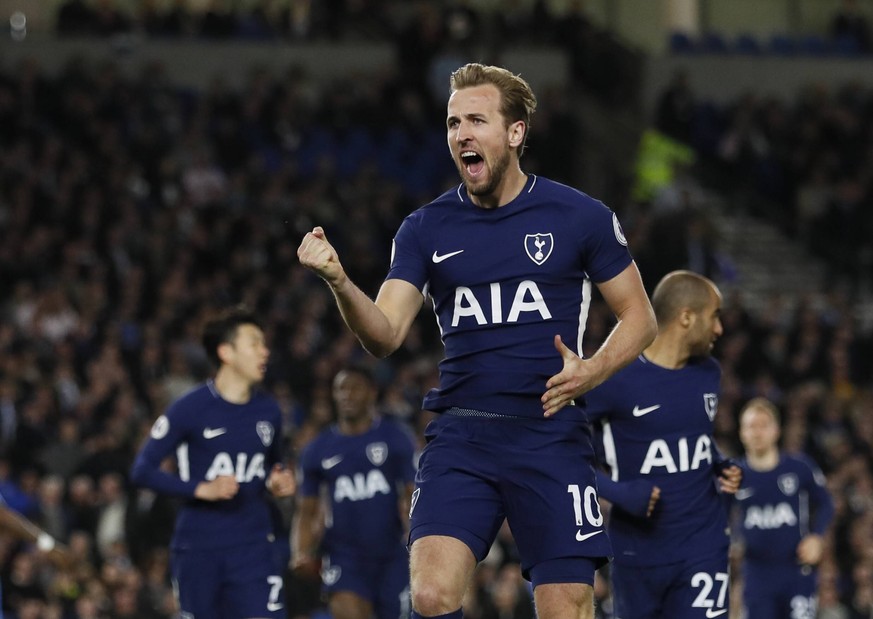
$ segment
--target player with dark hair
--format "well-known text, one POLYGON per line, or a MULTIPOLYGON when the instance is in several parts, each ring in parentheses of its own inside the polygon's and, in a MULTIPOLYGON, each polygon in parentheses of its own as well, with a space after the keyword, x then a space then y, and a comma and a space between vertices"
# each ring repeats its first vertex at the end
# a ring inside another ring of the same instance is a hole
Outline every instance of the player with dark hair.
POLYGON ((293 473, 283 466, 281 447, 281 415, 277 402, 256 387, 263 379, 269 354, 262 329, 256 317, 243 307, 229 309, 206 324, 202 340, 207 353, 219 366, 214 378, 179 398, 157 419, 132 468, 132 479, 137 485, 187 499, 178 516, 172 543, 172 576, 183 617, 232 619, 283 618, 282 578, 267 492, 276 497, 292 496, 296 487, 293 473), (176 457, 176 473, 167 472, 161 463, 174 452, 176 457))
POLYGON ((405 546, 409 510, 415 472, 415 445, 411 433, 395 422, 376 413, 377 387, 371 374, 364 367, 354 366, 341 370, 334 379, 332 390, 337 416, 336 424, 326 429, 305 448, 300 459, 298 504, 293 533, 292 561, 298 572, 312 571, 313 564, 319 564, 332 617, 336 619, 397 619, 410 616, 408 555, 405 546))
POLYGON ((748 619, 777 619, 785 616, 794 619, 815 619, 817 611, 817 567, 822 558, 824 547, 823 537, 834 517, 834 505, 823 474, 815 463, 804 455, 783 453, 779 451, 780 417, 777 407, 766 398, 754 398, 745 405, 740 414, 740 438, 745 450, 743 483, 736 495, 738 509, 736 528, 742 541, 743 601, 748 619))
POLYGON ((720 319, 721 295, 713 281, 690 271, 675 271, 666 275, 657 285, 651 298, 660 331, 654 341, 633 363, 587 394, 590 420, 601 424, 605 458, 612 476, 598 475, 601 496, 614 503, 608 527, 615 553, 611 570, 616 616, 628 619, 711 619, 727 615, 729 598, 728 561, 729 541, 727 497, 718 492, 736 492, 742 471, 720 455, 711 435, 720 392, 720 367, 710 354, 716 339, 723 333, 720 319), (652 510, 652 488, 657 487, 659 496, 652 510))
POLYGON ((652 310, 617 218, 604 204, 573 188, 522 171, 519 163, 537 101, 528 83, 504 68, 470 63, 452 73, 446 123, 448 146, 463 183, 406 217, 395 236, 389 272, 374 302, 350 280, 321 227, 305 235, 297 252, 300 262, 326 280, 349 327, 371 354, 384 357, 400 347, 426 298, 431 297, 445 349, 438 386, 426 395, 422 408, 442 414, 428 426, 411 505, 410 562, 413 617, 460 618, 462 599, 477 565, 486 555, 504 520, 508 520, 520 552, 523 576, 531 580, 540 619, 591 618, 594 571, 612 553, 598 507, 590 433, 581 396, 635 358, 656 334, 652 310), (599 350, 589 358, 580 357, 593 284, 596 284, 618 323, 599 350))

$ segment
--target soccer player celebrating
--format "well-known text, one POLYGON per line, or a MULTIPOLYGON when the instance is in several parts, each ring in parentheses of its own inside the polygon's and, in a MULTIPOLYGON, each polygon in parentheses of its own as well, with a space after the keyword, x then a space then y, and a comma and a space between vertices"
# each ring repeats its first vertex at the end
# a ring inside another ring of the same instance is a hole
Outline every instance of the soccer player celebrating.
POLYGON ((720 366, 709 354, 722 331, 720 319, 721 295, 713 281, 689 271, 675 271, 666 275, 657 285, 651 298, 660 331, 654 341, 636 360, 587 395, 589 417, 602 425, 604 455, 612 476, 599 475, 600 495, 614 503, 608 528, 615 552, 612 579, 616 615, 628 619, 711 619, 727 615, 729 598, 728 563, 729 539, 727 498, 718 491, 736 492, 742 471, 720 455, 711 436, 720 392, 720 366), (652 487, 659 490, 658 502, 652 508, 652 487))
POLYGON ((172 542, 171 569, 182 616, 228 619, 284 618, 283 583, 267 492, 277 497, 293 496, 296 486, 293 473, 283 467, 281 449, 281 412, 275 400, 255 387, 263 379, 269 354, 263 331, 254 315, 241 307, 228 310, 205 325, 202 342, 210 358, 219 366, 214 378, 175 401, 156 421, 131 470, 134 484, 187 499, 178 516, 172 542), (176 474, 169 473, 161 466, 164 459, 175 451, 176 474))
POLYGON ((414 459, 415 445, 411 435, 404 427, 376 413, 377 388, 372 376, 364 367, 354 366, 340 371, 333 381, 333 397, 338 417, 337 423, 325 430, 304 449, 300 462, 300 490, 293 534, 292 562, 297 571, 304 573, 316 563, 322 563, 321 573, 332 617, 336 619, 396 619, 410 616, 408 554, 405 547, 408 516, 415 472, 414 459))
POLYGON ((445 350, 438 386, 425 396, 423 408, 440 413, 425 431, 427 442, 420 459, 411 511, 410 562, 413 617, 462 618, 461 603, 477 565, 486 555, 505 517, 518 544, 523 575, 532 581, 539 619, 572 619, 593 617, 593 573, 611 552, 598 507, 592 447, 581 396, 635 358, 655 335, 655 318, 617 218, 606 206, 577 190, 521 170, 519 161, 537 102, 527 82, 503 68, 470 63, 452 73, 446 120, 447 142, 463 183, 407 216, 395 235, 390 270, 374 302, 350 280, 321 227, 305 235, 298 250, 299 261, 327 282, 347 324, 369 352, 383 357, 400 347, 427 296, 432 299, 445 350), (593 282, 618 320, 615 328, 592 358, 580 358, 593 282))
POLYGON ((739 435, 745 450, 743 482, 736 495, 738 510, 737 527, 742 539, 743 604, 750 619, 777 619, 785 616, 794 619, 814 619, 817 611, 817 567, 823 555, 823 536, 835 515, 833 501, 825 485, 825 479, 818 466, 807 457, 799 454, 790 455, 779 451, 779 412, 775 405, 765 398, 754 398, 741 410, 739 435))

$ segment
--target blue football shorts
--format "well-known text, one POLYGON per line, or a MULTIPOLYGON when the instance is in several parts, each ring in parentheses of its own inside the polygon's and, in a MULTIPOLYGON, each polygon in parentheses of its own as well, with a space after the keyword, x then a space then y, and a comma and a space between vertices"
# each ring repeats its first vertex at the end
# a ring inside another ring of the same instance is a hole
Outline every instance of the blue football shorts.
POLYGON ((409 560, 407 552, 402 549, 392 557, 365 560, 340 553, 332 553, 323 558, 322 579, 325 591, 328 595, 340 591, 349 591, 367 600, 372 604, 375 619, 405 619, 409 617, 411 605, 409 589, 409 560))
POLYGON ((743 602, 746 609, 746 616, 752 619, 756 617, 784 617, 792 619, 815 619, 818 605, 817 590, 817 572, 813 567, 794 563, 752 564, 745 562, 743 566, 743 602))
POLYGON ((266 541, 259 543, 209 550, 173 549, 171 556, 171 569, 174 587, 178 599, 182 617, 186 619, 230 619, 267 618, 284 619, 285 615, 282 570, 278 564, 275 542, 266 541))
POLYGON ((728 619, 730 588, 728 572, 728 555, 726 547, 724 550, 673 564, 635 566, 612 564, 611 575, 616 619, 659 619, 663 617, 674 619, 728 619))
POLYGON ((452 409, 430 422, 425 431, 427 444, 420 458, 412 504, 410 543, 429 535, 449 536, 465 542, 479 562, 486 556, 504 519, 508 522, 520 555, 523 576, 535 585, 550 583, 593 583, 594 570, 605 562, 612 553, 598 502, 589 426, 579 421, 498 416, 485 417, 465 416, 471 412, 452 409))

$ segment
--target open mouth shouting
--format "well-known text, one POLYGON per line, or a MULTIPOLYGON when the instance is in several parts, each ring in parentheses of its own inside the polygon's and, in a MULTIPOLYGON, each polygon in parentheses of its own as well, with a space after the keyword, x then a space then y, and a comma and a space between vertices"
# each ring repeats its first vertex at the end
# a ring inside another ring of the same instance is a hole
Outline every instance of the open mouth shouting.
POLYGON ((473 179, 477 179, 482 173, 485 167, 483 158, 476 152, 472 150, 466 149, 461 151, 460 158, 463 166, 469 176, 473 179))

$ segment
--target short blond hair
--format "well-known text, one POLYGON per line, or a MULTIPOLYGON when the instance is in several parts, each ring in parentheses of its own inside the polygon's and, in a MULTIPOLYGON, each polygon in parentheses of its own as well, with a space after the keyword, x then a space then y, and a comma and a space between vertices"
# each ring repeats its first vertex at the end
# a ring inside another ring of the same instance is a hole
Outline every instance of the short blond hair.
POLYGON ((771 401, 764 397, 755 397, 748 401, 742 408, 738 417, 741 421, 743 417, 748 411, 755 409, 761 409, 765 412, 770 414, 777 426, 781 424, 781 416, 778 407, 771 401))

